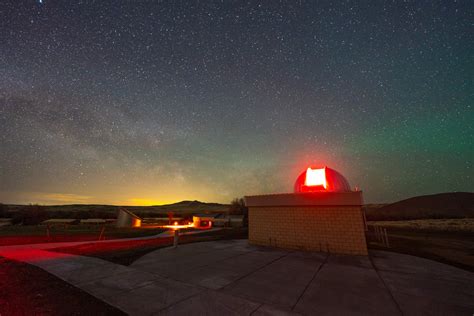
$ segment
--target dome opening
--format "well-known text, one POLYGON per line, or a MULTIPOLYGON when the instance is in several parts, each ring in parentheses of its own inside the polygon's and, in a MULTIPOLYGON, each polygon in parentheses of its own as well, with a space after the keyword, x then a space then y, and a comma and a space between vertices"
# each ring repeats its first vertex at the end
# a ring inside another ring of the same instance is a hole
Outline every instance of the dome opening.
POLYGON ((294 193, 317 192, 347 192, 351 191, 350 186, 348 182, 345 177, 335 170, 327 167, 319 168, 314 168, 310 167, 299 175, 295 183, 294 188, 294 193))

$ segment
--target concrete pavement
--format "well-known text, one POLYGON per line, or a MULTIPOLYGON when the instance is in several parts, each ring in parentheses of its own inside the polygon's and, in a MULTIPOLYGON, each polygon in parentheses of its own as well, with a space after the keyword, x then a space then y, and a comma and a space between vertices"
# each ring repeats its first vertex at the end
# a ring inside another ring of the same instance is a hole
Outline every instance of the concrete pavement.
POLYGON ((23 261, 36 265, 49 272, 132 315, 174 315, 178 314, 205 315, 303 315, 326 314, 417 315, 422 314, 471 315, 474 311, 474 274, 457 268, 417 257, 373 250, 370 257, 346 256, 280 250, 249 246, 246 240, 229 240, 180 245, 177 249, 163 248, 147 254, 127 267, 94 258, 52 252, 40 248, 8 249, 0 248, 0 256, 23 261))

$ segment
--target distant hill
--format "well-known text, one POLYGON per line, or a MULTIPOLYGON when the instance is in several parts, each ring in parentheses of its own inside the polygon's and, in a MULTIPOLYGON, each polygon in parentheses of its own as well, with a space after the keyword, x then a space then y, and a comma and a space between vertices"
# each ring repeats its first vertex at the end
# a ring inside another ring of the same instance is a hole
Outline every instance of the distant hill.
POLYGON ((366 215, 368 214, 372 214, 377 211, 381 208, 387 205, 388 205, 388 203, 382 204, 384 203, 381 203, 377 204, 366 204, 363 206, 365 211, 366 215))
MULTIPOLYGON (((177 215, 181 216, 199 213, 215 213, 228 212, 229 205, 225 204, 200 202, 201 201, 183 201, 171 204, 151 206, 123 206, 127 209, 142 217, 167 216, 167 213, 172 212, 177 215)), ((98 205, 76 204, 70 205, 54 205, 42 206, 42 209, 48 214, 48 218, 115 218, 117 210, 120 206, 108 205, 98 205)), ((7 212, 11 214, 22 209, 25 205, 6 205, 7 212)))
POLYGON ((167 214, 169 212, 173 212, 177 214, 187 213, 210 212, 208 213, 219 212, 227 212, 229 205, 216 203, 208 203, 195 200, 193 201, 183 201, 171 204, 144 207, 130 206, 124 206, 128 209, 132 211, 139 211, 154 212, 163 214, 167 214))
POLYGON ((420 219, 453 218, 474 218, 474 193, 462 192, 456 192, 452 193, 444 193, 431 195, 427 195, 414 197, 394 203, 377 207, 373 205, 367 205, 366 210, 366 214, 367 220, 397 220, 420 219))

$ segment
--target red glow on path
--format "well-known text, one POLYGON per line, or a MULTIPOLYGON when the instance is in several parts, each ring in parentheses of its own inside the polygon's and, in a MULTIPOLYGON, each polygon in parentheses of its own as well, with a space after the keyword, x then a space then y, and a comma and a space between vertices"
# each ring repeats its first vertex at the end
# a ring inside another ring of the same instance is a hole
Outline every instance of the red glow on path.
POLYGON ((24 247, 20 247, 18 248, 14 248, 10 250, 0 250, 1 256, 11 259, 31 263, 35 263, 47 261, 53 261, 59 259, 67 258, 72 257, 71 255, 62 253, 54 252, 47 251, 39 249, 24 247))
POLYGON ((52 234, 49 238, 43 233, 42 235, 35 235, 9 236, 0 236, 0 246, 21 245, 32 244, 49 243, 72 242, 92 241, 97 241, 98 237, 98 232, 82 234, 79 235, 73 234, 68 235, 65 231, 57 234, 56 233, 52 234))
POLYGON ((117 240, 106 242, 97 242, 74 246, 65 246, 61 248, 55 248, 54 251, 63 251, 72 254, 81 255, 110 254, 119 252, 124 251, 128 251, 133 249, 151 247, 164 246, 168 246, 172 245, 173 239, 172 237, 165 237, 163 238, 158 238, 139 240, 117 240))

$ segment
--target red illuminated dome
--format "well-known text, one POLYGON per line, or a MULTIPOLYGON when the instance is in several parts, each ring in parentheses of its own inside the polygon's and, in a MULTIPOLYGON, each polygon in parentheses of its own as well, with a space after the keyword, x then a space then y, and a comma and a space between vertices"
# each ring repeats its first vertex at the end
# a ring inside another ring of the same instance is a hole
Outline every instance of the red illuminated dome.
POLYGON ((321 168, 313 168, 309 167, 309 168, 299 175, 295 183, 294 190, 295 193, 313 192, 322 192, 326 191, 333 192, 346 192, 351 191, 348 181, 340 173, 333 169, 327 167, 321 168))

